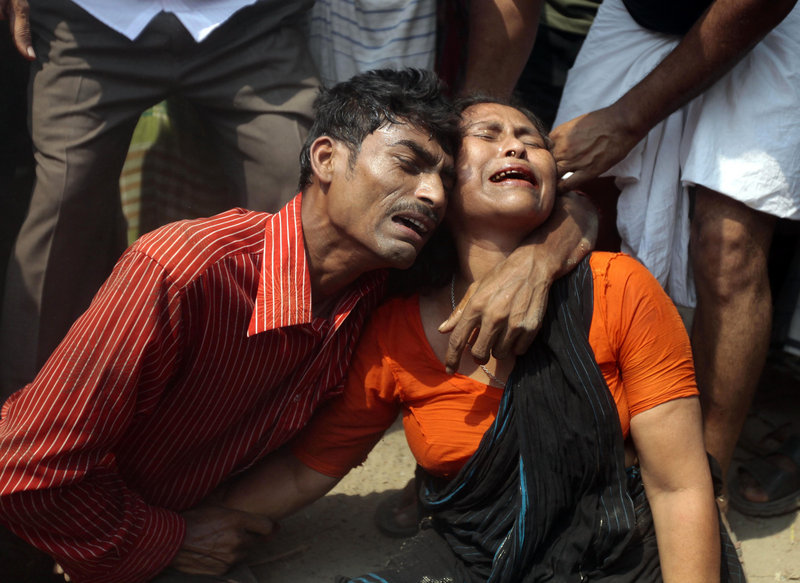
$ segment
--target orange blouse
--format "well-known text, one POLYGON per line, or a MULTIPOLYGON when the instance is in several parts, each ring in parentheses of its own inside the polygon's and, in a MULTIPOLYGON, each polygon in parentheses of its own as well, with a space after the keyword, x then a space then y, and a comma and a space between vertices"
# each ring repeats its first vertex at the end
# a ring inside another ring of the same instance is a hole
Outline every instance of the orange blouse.
MULTIPOLYGON (((448 375, 426 340, 420 316, 418 296, 390 300, 375 311, 360 340, 341 395, 321 409, 294 442, 291 450, 305 464, 326 476, 341 477, 363 460, 401 410, 408 444, 418 463, 434 476, 453 477, 476 450, 483 435, 494 420, 504 391, 459 374, 448 375)), ((616 404, 624 436, 628 435, 632 416, 673 399, 697 394, 689 340, 677 311, 654 277, 637 261, 623 254, 595 253, 590 258, 594 288, 594 303, 589 342, 616 404)))

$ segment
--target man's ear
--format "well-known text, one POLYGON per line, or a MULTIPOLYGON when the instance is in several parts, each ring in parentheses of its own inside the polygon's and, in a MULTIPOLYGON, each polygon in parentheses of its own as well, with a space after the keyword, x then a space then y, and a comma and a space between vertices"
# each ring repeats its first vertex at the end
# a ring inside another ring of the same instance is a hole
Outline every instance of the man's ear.
POLYGON ((320 136, 311 144, 309 152, 312 171, 317 180, 322 184, 329 184, 332 180, 335 173, 335 155, 340 144, 335 140, 328 136, 320 136))

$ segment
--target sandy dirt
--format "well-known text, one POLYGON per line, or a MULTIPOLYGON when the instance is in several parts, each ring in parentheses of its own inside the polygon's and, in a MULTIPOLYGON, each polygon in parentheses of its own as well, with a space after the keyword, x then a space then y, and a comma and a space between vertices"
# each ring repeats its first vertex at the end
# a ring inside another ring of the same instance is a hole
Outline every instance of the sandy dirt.
MULTIPOLYGON (((328 495, 283 523, 280 534, 254 557, 253 569, 261 583, 312 583, 331 582, 336 574, 356 576, 381 567, 389 556, 400 547, 401 541, 384 536, 374 525, 373 517, 376 506, 388 493, 401 489, 413 473, 414 461, 406 445, 401 426, 397 422, 375 448, 364 465, 354 470, 328 495)), ((750 582, 800 581, 800 512, 767 519, 746 517, 732 509, 728 514, 730 524, 741 545, 745 571, 750 582)), ((795 375, 773 375, 766 378, 756 406, 763 410, 769 410, 794 422, 796 430, 800 430, 800 382, 795 375)), ((738 450, 737 460, 742 461, 749 454, 738 450)))

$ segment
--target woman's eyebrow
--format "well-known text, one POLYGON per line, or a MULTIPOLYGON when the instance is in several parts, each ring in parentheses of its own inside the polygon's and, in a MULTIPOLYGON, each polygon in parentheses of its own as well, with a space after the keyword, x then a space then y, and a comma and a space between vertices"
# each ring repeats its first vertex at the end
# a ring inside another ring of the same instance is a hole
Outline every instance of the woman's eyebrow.
POLYGON ((470 130, 476 128, 494 131, 498 131, 502 129, 501 123, 495 121, 487 120, 478 120, 469 123, 464 126, 463 130, 470 130))

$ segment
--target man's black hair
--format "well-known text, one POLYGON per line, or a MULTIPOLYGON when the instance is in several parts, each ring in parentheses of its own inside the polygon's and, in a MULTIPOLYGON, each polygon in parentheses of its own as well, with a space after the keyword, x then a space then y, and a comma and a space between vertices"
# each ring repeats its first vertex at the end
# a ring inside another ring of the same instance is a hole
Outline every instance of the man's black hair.
POLYGON ((310 146, 319 136, 328 136, 346 144, 350 150, 350 164, 354 163, 363 141, 371 133, 388 124, 407 124, 425 132, 438 142, 446 153, 454 155, 460 143, 459 119, 448 99, 443 95, 443 86, 436 74, 430 71, 410 68, 401 70, 383 69, 375 70, 354 76, 349 80, 321 90, 314 103, 315 119, 300 155, 301 168, 299 186, 301 190, 311 184, 312 174, 310 156, 310 146))

